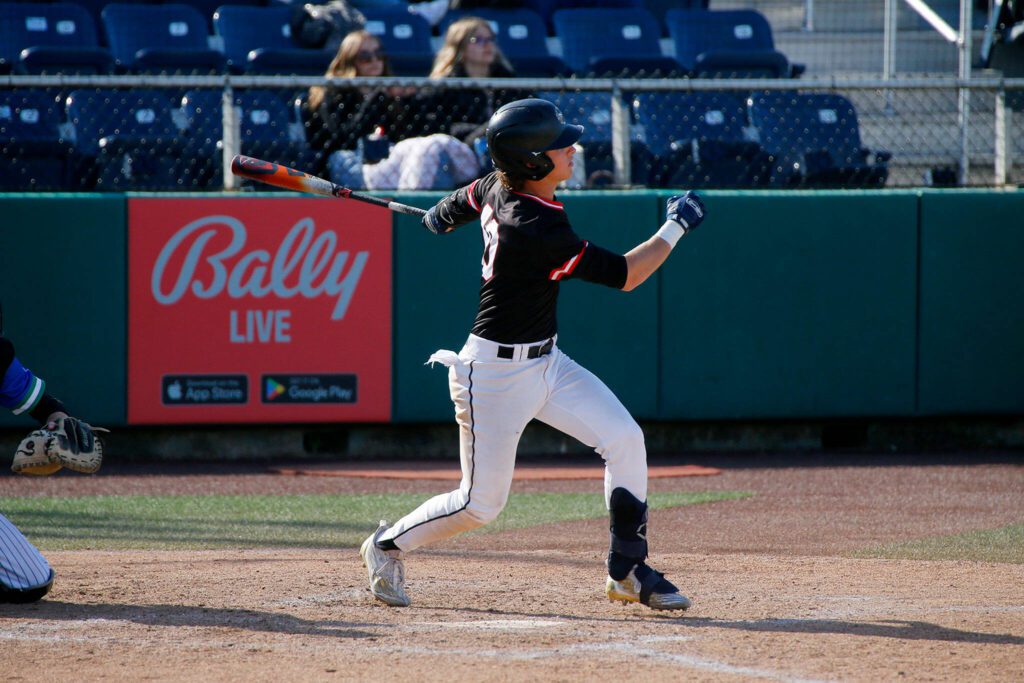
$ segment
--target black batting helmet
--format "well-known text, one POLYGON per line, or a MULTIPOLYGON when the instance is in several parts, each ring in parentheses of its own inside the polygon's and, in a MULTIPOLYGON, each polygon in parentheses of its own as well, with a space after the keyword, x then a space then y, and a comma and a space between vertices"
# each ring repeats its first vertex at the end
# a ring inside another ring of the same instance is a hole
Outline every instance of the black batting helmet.
POLYGON ((540 180, 549 174, 554 167, 553 162, 543 153, 548 150, 559 149, 571 146, 579 139, 584 129, 580 125, 566 124, 561 113, 555 105, 546 100, 531 98, 511 102, 498 109, 489 120, 486 134, 488 149, 496 167, 512 175, 532 180, 540 180))

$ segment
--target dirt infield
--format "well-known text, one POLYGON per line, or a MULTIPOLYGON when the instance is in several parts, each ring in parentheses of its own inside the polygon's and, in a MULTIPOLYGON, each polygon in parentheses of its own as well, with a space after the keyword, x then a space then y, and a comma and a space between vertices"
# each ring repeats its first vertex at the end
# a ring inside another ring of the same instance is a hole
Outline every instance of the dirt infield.
MULTIPOLYGON (((191 551, 48 551, 59 577, 49 598, 31 606, 0 606, 0 667, 6 680, 130 679, 229 680, 779 680, 1020 680, 1024 675, 1024 565, 973 562, 854 559, 849 554, 871 545, 1024 522, 1024 465, 1011 463, 979 465, 727 467, 717 476, 651 480, 652 491, 749 490, 757 495, 746 499, 655 512, 651 525, 652 562, 694 598, 694 608, 680 618, 604 600, 602 562, 608 527, 602 519, 462 538, 409 556, 407 566, 412 608, 386 608, 370 599, 356 549, 191 551)), ((223 468, 192 475, 179 470, 109 472, 97 477, 0 478, 0 495, 192 494, 217 493, 441 492, 451 482, 279 476, 262 469, 223 468)), ((516 491, 597 491, 599 482, 525 480, 513 484, 516 491)))

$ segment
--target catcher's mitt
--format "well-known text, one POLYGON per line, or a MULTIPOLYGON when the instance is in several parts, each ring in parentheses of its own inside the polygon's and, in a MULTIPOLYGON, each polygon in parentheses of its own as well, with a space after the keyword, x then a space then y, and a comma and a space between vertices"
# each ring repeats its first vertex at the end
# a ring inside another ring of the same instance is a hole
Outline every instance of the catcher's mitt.
POLYGON ((102 442, 93 432, 108 432, 106 429, 91 427, 88 423, 72 417, 64 417, 57 420, 56 430, 43 428, 35 430, 22 441, 15 454, 12 469, 15 473, 34 475, 49 475, 64 467, 83 473, 95 473, 102 465, 103 449, 102 442))

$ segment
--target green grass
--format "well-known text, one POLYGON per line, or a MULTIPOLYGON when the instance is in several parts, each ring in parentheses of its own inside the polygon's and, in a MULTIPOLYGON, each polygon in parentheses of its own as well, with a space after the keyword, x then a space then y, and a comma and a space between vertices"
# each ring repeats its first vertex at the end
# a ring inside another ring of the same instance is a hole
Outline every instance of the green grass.
MULTIPOLYGON (((426 500, 425 494, 345 495, 227 496, 104 496, 65 498, 0 498, 0 509, 36 545, 44 550, 75 549, 188 549, 217 548, 356 547, 375 526, 378 519, 396 520, 426 500)), ((558 522, 606 517, 602 494, 578 493, 526 493, 513 495, 498 520, 475 533, 490 533, 558 522)), ((649 503, 653 509, 737 499, 753 495, 747 492, 651 493, 649 503)))
POLYGON ((1014 524, 995 529, 970 532, 960 534, 936 537, 870 548, 860 551, 856 555, 860 557, 899 559, 936 560, 965 560, 1024 564, 1024 524, 1014 524))

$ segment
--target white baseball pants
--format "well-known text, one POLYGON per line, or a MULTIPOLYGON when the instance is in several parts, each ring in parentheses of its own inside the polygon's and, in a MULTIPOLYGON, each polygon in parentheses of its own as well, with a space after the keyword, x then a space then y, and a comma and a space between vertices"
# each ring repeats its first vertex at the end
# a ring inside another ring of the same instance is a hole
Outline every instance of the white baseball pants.
POLYGON ((495 519, 506 504, 512 480, 518 443, 526 425, 535 418, 594 448, 605 461, 605 494, 606 506, 613 489, 621 486, 642 501, 647 499, 647 475, 646 452, 642 430, 614 394, 598 378, 552 345, 550 353, 530 359, 544 343, 502 345, 471 335, 459 354, 444 349, 431 356, 430 362, 438 361, 449 367, 449 384, 460 432, 462 479, 459 489, 429 499, 382 535, 382 540, 391 539, 401 551, 410 551, 483 525, 495 519))

